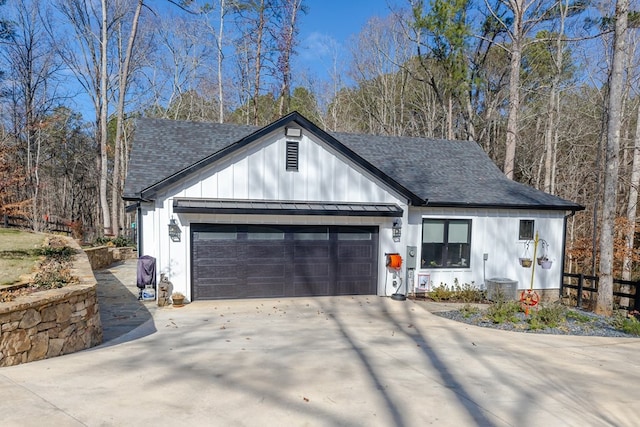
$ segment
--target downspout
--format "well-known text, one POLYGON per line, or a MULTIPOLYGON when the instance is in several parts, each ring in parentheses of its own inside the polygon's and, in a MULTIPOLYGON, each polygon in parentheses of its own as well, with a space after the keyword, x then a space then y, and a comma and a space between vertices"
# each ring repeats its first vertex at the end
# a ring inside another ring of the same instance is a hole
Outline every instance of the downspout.
POLYGON ((563 223, 563 234, 562 245, 563 253, 561 265, 561 271, 559 287, 559 298, 562 298, 562 294, 564 279, 564 275, 566 256, 566 250, 567 228, 567 222, 568 218, 573 217, 576 213, 575 209, 569 214, 564 216, 563 223))
POLYGON ((141 204, 139 201, 136 211, 136 221, 137 227, 136 231, 137 235, 137 245, 138 257, 143 256, 143 242, 142 235, 143 237, 142 228, 143 228, 142 223, 142 219, 141 204))

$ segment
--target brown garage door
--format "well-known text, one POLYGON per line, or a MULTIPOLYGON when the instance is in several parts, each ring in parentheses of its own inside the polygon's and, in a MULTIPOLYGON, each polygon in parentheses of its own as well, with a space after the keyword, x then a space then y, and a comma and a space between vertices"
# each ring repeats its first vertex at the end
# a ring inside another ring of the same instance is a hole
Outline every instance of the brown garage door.
POLYGON ((234 298, 375 294, 377 286, 377 265, 378 227, 316 226, 214 225, 194 224, 191 228, 192 250, 192 295, 195 300, 234 298))

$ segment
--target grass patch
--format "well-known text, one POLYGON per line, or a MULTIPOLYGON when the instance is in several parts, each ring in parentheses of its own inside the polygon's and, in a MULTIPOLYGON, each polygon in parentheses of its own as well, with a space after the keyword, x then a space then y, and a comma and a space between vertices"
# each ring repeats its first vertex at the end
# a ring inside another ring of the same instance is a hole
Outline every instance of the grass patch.
POLYGON ((12 229, 0 229, 0 286, 6 286, 17 282, 21 275, 29 274, 35 271, 38 261, 42 255, 41 250, 45 239, 45 235, 12 229))
POLYGON ((0 252, 9 251, 27 251, 32 249, 41 247, 45 239, 45 235, 20 230, 0 228, 0 252))
POLYGON ((592 318, 591 317, 587 315, 574 310, 567 310, 566 314, 566 318, 569 319, 573 320, 580 323, 587 323, 592 322, 592 318))
POLYGON ((78 278, 72 275, 72 256, 77 253, 75 249, 68 247, 64 239, 54 236, 42 236, 40 246, 32 249, 9 250, 2 252, 4 257, 0 257, 0 265, 4 271, 8 270, 12 272, 15 278, 6 284, 12 284, 18 281, 20 271, 16 266, 24 266, 28 273, 37 272, 29 282, 28 286, 13 289, 5 287, 0 287, 0 302, 6 302, 11 301, 20 296, 43 290, 58 288, 78 282, 78 278), (17 268, 4 270, 4 268, 12 265, 17 268))

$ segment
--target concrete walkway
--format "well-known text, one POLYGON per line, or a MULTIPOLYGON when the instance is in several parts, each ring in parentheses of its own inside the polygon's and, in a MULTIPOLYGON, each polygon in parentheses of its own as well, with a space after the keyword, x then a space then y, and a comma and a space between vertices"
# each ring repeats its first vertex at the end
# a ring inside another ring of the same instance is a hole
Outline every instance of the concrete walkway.
MULTIPOLYGON (((71 355, 0 369, 1 426, 136 426, 141 425, 242 426, 640 426, 637 388, 640 383, 640 339, 551 336, 498 331, 454 322, 431 314, 423 303, 364 297, 273 299, 192 303, 182 308, 155 308, 143 303, 151 317, 134 329, 125 330, 146 317, 145 312, 126 306, 129 314, 122 319, 113 311, 115 338, 99 347, 71 355)), ((109 280, 120 280, 127 289, 129 264, 111 268, 109 280)), ((101 284, 106 273, 99 273, 101 284)))
MULTIPOLYGON (((98 285, 97 292, 100 309, 101 320, 103 327, 103 339, 105 343, 114 344, 128 339, 127 335, 146 323, 148 328, 142 328, 145 334, 154 333, 152 317, 157 307, 156 303, 152 301, 138 301, 139 291, 136 285, 137 259, 128 259, 113 265, 108 268, 94 272, 98 285)), ((135 336, 139 337, 141 331, 137 331, 135 336)))

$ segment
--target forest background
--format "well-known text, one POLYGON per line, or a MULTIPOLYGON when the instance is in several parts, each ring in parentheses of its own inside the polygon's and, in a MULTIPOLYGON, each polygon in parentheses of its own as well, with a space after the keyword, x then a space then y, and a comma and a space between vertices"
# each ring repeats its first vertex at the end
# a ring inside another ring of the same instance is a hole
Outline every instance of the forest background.
POLYGON ((637 5, 627 0, 398 0, 388 3, 384 14, 372 17, 343 45, 327 39, 317 45, 317 53, 327 59, 322 72, 305 66, 299 61, 301 25, 323 6, 310 0, 0 0, 0 215, 27 217, 31 228, 42 231, 53 218, 69 224, 77 238, 88 240, 127 233, 135 220, 127 215, 121 198, 136 117, 146 117, 264 125, 295 109, 325 130, 388 135, 472 140, 479 144, 508 177, 578 203, 587 209, 567 218, 567 271, 638 278, 635 240, 640 162, 640 114, 637 5))

